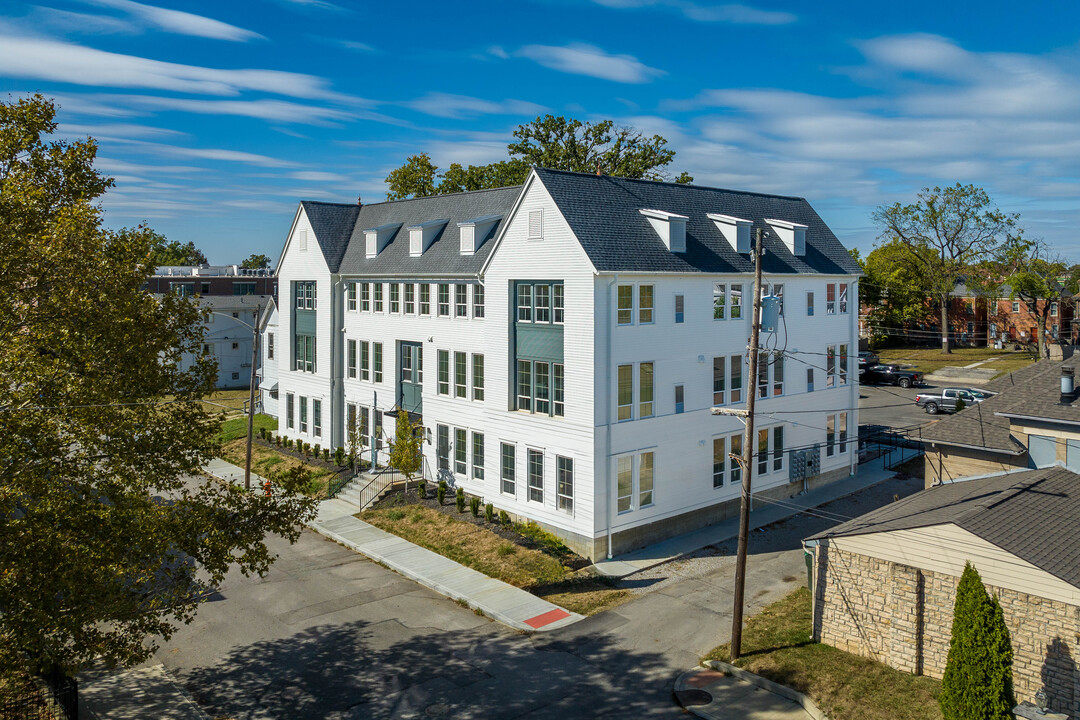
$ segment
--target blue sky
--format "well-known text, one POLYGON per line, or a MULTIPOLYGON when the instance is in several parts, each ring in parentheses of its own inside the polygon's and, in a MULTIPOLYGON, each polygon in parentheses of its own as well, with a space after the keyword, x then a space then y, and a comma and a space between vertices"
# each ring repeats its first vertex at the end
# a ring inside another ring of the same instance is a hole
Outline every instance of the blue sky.
POLYGON ((1080 4, 1070 1, 960 3, 944 1, 714 4, 707 0, 523 0, 511 2, 359 2, 312 0, 205 2, 106 0, 8 2, 0 10, 0 92, 16 96, 38 91, 60 102, 60 135, 97 137, 101 166, 117 183, 104 200, 110 227, 146 222, 172 239, 196 242, 213 262, 237 262, 254 251, 277 257, 299 199, 376 202, 385 198, 384 177, 410 154, 426 150, 440 167, 502 159, 513 128, 545 111, 590 120, 609 119, 666 137, 677 154, 671 175, 687 169, 698 184, 805 196, 847 245, 869 251, 877 234, 869 215, 879 204, 910 200, 922 186, 960 181, 984 186, 1004 210, 1019 212, 1026 230, 1077 262, 1080 253, 1080 4))

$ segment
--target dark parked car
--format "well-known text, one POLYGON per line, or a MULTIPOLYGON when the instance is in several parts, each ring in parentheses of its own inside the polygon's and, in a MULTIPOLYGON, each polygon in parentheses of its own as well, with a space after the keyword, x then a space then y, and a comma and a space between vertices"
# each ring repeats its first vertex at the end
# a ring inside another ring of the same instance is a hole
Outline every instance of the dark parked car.
POLYGON ((860 370, 862 370, 869 366, 880 364, 880 357, 872 352, 863 351, 858 353, 858 366, 860 370))
POLYGON ((896 365, 883 365, 879 364, 867 367, 860 375, 860 384, 888 384, 906 388, 923 384, 923 375, 916 371, 904 370, 896 365))

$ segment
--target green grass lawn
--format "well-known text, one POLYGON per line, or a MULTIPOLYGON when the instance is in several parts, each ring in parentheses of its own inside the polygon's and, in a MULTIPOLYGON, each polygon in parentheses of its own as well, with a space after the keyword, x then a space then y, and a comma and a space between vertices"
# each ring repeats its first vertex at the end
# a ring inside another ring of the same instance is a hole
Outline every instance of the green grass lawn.
MULTIPOLYGON (((325 498, 328 483, 335 473, 323 466, 304 462, 299 459, 281 452, 275 448, 258 443, 253 443, 252 452, 252 473, 272 480, 279 474, 299 465, 305 465, 311 473, 312 487, 307 494, 325 498)), ((219 456, 226 461, 243 468, 246 461, 246 423, 240 436, 223 443, 219 456)))
POLYGON ((1031 364, 1035 360, 1025 351, 999 350, 991 348, 956 348, 949 354, 943 354, 939 348, 902 348, 881 350, 877 353, 883 363, 909 365, 926 375, 946 366, 963 366, 990 359, 993 361, 979 367, 997 370, 999 375, 1005 372, 1013 371, 1031 364))
MULTIPOLYGON (((804 586, 748 620, 744 629, 742 654, 735 665, 801 692, 810 697, 831 720, 941 720, 942 716, 937 701, 941 683, 935 679, 916 676, 893 669, 879 662, 844 652, 812 640, 811 595, 804 586)), ((705 659, 730 660, 729 645, 723 645, 713 650, 705 659)))
MULTIPOLYGON (((219 436, 219 441, 223 444, 246 436, 248 419, 246 414, 223 422, 219 436)), ((253 431, 254 436, 258 437, 260 428, 277 431, 277 419, 271 416, 263 414, 256 414, 254 418, 253 431)))

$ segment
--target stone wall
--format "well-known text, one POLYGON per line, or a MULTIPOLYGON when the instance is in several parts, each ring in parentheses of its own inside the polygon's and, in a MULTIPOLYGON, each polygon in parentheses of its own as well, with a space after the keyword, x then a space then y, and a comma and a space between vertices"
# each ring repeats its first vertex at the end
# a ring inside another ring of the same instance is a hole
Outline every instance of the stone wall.
MULTIPOLYGON (((815 583, 814 638, 842 650, 868 657, 904 671, 941 678, 947 662, 956 589, 959 578, 835 549, 823 541, 818 547, 815 583)), ((1080 718, 1080 607, 1012 590, 987 586, 988 591, 998 595, 1011 636, 1014 655, 1013 675, 1017 701, 1034 701, 1034 693, 1045 686, 1053 709, 1080 718)))

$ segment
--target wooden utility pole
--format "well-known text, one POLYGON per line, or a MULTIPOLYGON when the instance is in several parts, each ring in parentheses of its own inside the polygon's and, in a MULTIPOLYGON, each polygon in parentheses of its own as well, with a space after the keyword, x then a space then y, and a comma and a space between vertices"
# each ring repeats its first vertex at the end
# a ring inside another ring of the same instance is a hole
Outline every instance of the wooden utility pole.
POLYGON ((259 330, 261 310, 261 305, 257 305, 253 330, 253 346, 249 392, 248 422, 245 465, 245 491, 250 491, 250 482, 253 435, 253 425, 255 410, 256 372, 259 354, 259 330))
POLYGON ((742 472, 740 517, 730 650, 731 660, 735 661, 741 655, 741 643, 747 555, 748 551, 749 521, 751 494, 751 484, 755 443, 754 432, 754 414, 756 401, 759 363, 759 342, 761 311, 761 292, 763 229, 759 227, 756 231, 754 255, 755 273, 754 293, 750 342, 745 424, 741 462, 742 472))

